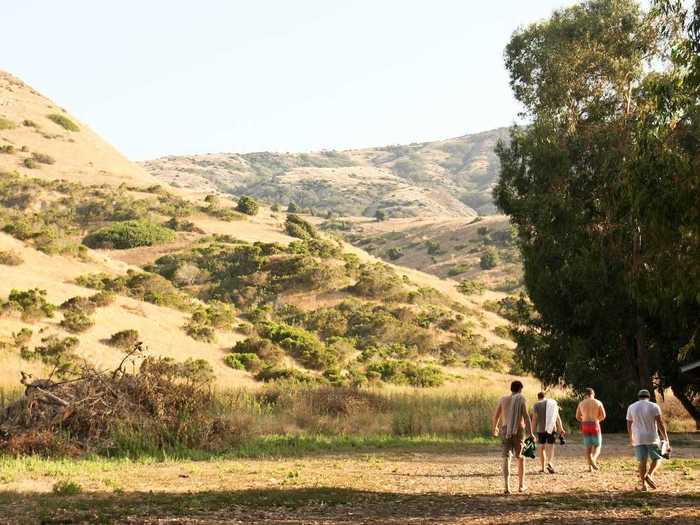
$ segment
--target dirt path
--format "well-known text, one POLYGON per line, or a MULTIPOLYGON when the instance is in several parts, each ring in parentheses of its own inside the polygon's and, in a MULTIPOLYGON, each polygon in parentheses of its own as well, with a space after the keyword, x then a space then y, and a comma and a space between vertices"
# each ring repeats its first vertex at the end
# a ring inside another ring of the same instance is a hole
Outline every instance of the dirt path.
POLYGON ((585 470, 578 442, 560 450, 557 475, 538 474, 536 461, 527 461, 528 494, 503 497, 498 446, 455 445, 400 450, 321 454, 280 459, 167 462, 150 464, 101 462, 72 465, 37 465, 0 480, 0 523, 40 523, 255 524, 495 524, 556 523, 579 524, 640 523, 689 524, 700 523, 700 436, 695 435, 677 439, 673 460, 665 463, 658 476, 659 490, 652 493, 635 492, 634 462, 622 436, 606 438, 601 473, 591 474, 585 470), (50 492, 57 478, 79 481, 83 492, 74 496, 58 496, 50 492))

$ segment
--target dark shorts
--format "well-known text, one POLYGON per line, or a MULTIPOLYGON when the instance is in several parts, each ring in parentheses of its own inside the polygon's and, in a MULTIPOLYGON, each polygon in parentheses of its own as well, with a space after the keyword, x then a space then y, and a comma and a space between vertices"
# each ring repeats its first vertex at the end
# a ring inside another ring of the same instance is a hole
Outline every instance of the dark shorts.
POLYGON ((539 431, 537 435, 538 437, 538 443, 542 445, 547 444, 553 444, 555 443, 556 433, 540 432, 539 431))
POLYGON ((501 435, 502 451, 503 457, 510 457, 523 458, 522 453, 524 446, 524 429, 520 429, 515 435, 508 438, 505 435, 505 427, 502 427, 500 434, 501 435))

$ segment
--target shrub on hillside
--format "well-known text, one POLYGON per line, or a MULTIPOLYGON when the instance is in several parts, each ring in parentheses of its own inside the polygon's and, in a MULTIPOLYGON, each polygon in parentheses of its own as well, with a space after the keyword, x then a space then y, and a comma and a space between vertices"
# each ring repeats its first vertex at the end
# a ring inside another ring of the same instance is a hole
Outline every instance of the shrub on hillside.
POLYGON ((279 345, 304 366, 314 369, 324 369, 334 364, 338 357, 319 340, 316 335, 302 328, 288 325, 283 323, 266 322, 257 327, 261 336, 269 339, 279 345))
POLYGON ((67 331, 74 333, 80 333, 85 331, 94 326, 94 322, 86 313, 78 311, 68 310, 64 312, 64 317, 60 324, 67 331))
POLYGON ((257 214, 259 210, 259 205, 257 201, 250 197, 246 196, 242 196, 238 201, 237 205, 236 210, 247 215, 253 216, 257 214))
POLYGON ((260 358, 263 362, 269 365, 279 365, 283 360, 285 355, 283 350, 269 340, 258 337, 251 337, 237 342, 230 351, 235 354, 254 354, 260 358))
POLYGON ((175 217, 173 217, 165 222, 163 226, 174 231, 178 231, 194 233, 205 234, 204 230, 196 226, 193 222, 175 217))
POLYGON ((89 298, 92 304, 97 307, 105 307, 111 305, 116 299, 116 294, 112 292, 100 291, 89 298))
POLYGON ((386 360, 377 361, 370 363, 367 367, 367 374, 368 378, 377 377, 386 382, 398 384, 405 384, 417 387, 433 387, 443 385, 445 378, 442 370, 432 365, 423 366, 416 363, 404 360, 384 359, 386 360))
POLYGON ((15 123, 3 117, 0 117, 0 130, 4 130, 13 129, 17 126, 15 123))
POLYGON ((23 164, 26 168, 30 169, 34 169, 38 167, 38 165, 36 161, 32 158, 26 158, 23 160, 23 164))
POLYGON ((39 163, 46 164, 50 165, 55 163, 55 159, 49 155, 47 154, 39 153, 36 152, 32 153, 32 159, 37 162, 39 163))
POLYGON ((404 255, 402 249, 397 247, 393 247, 388 250, 386 254, 389 259, 392 260, 396 260, 400 258, 404 255))
POLYGON ((110 336, 108 343, 110 345, 125 350, 133 348, 139 340, 139 334, 137 330, 133 329, 127 329, 115 333, 110 336))
POLYGON ((448 270, 448 276, 453 277, 461 274, 466 272, 470 269, 469 268, 466 264, 462 263, 458 263, 452 267, 448 270))
POLYGON ((35 288, 24 291, 12 289, 9 295, 8 301, 4 305, 4 309, 18 311, 21 315, 23 320, 28 321, 35 321, 44 317, 53 318, 56 307, 52 304, 48 303, 46 299, 47 291, 39 288, 35 288))
POLYGON ((255 376, 255 380, 266 382, 281 381, 306 384, 317 382, 314 378, 308 374, 296 369, 276 367, 272 366, 265 366, 255 376))
POLYGON ((216 337, 214 329, 212 327, 195 323, 192 323, 191 321, 186 324, 184 328, 187 335, 196 340, 203 342, 212 343, 216 341, 216 337))
POLYGON ((150 246, 171 241, 175 239, 175 235, 172 230, 150 222, 145 220, 129 220, 112 224, 97 231, 87 236, 83 242, 91 248, 126 249, 144 246, 150 246))
POLYGON ((318 237, 316 230, 312 225, 297 215, 293 214, 288 214, 286 220, 285 225, 285 229, 288 235, 301 239, 309 239, 318 237))
POLYGON ((254 374, 256 374, 262 370, 264 363, 255 353, 231 353, 224 358, 224 361, 229 367, 240 370, 245 370, 254 374))
POLYGON ((5 154, 12 154, 16 151, 15 150, 14 146, 11 144, 8 144, 0 146, 0 153, 5 154))
POLYGON ((38 124, 32 120, 26 119, 24 121, 23 119, 22 125, 26 127, 39 128, 38 124))
POLYGON ((480 267, 485 270, 494 269, 500 262, 500 258, 498 252, 492 248, 488 248, 485 252, 480 259, 480 267))
POLYGON ((72 132, 78 132, 80 129, 71 119, 64 115, 60 114, 48 114, 47 118, 65 129, 72 132))
POLYGON ((22 257, 17 253, 13 251, 8 251, 0 250, 0 265, 13 266, 21 265, 24 262, 22 257))
POLYGON ((287 209, 287 213, 298 213, 301 211, 299 206, 295 203, 293 202, 289 202, 287 209))
POLYGON ((92 314, 96 309, 96 305, 92 302, 91 298, 79 296, 77 296, 68 299, 61 304, 59 308, 65 312, 69 312, 84 313, 88 315, 92 314))
POLYGON ((356 284, 352 287, 352 291, 358 295, 369 298, 391 300, 398 300, 405 297, 406 293, 402 280, 392 268, 382 263, 362 264, 361 266, 356 284))
POLYGON ((482 294, 486 288, 483 282, 476 280, 472 280, 466 279, 462 281, 457 285, 457 290, 466 295, 478 294, 482 294))

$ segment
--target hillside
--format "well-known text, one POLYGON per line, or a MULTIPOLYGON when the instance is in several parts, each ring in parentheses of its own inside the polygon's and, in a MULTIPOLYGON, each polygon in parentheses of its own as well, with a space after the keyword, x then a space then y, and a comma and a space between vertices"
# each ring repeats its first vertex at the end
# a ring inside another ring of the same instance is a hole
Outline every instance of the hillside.
POLYGON ((365 251, 321 232, 311 216, 282 214, 264 206, 237 211, 238 202, 160 183, 115 151, 81 122, 15 78, 3 72, 0 89, 0 270, 5 278, 0 283, 0 342, 3 385, 16 385, 18 371, 69 370, 84 359, 99 367, 113 367, 133 341, 141 339, 154 355, 190 362, 189 366, 212 372, 222 385, 251 385, 280 379, 337 384, 389 383, 428 386, 460 380, 469 366, 507 372, 510 366, 512 341, 504 338, 504 320, 482 306, 484 300, 503 296, 459 293, 455 283, 411 268, 383 263, 365 251))
POLYGON ((423 217, 436 215, 458 217, 493 214, 496 210, 492 202, 491 189, 497 177, 498 161, 493 150, 498 140, 508 138, 504 128, 442 141, 343 151, 325 151, 313 153, 258 153, 240 154, 230 153, 184 156, 170 156, 145 162, 143 166, 157 178, 179 187, 206 192, 219 191, 236 195, 250 195, 269 203, 286 207, 291 201, 303 208, 336 215, 373 216, 378 209, 392 217, 423 217))

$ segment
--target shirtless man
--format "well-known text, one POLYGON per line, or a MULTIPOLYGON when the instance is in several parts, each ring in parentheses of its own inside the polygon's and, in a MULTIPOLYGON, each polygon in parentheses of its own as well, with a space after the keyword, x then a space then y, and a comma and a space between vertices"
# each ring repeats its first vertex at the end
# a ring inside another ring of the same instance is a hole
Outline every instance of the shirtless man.
POLYGON ((591 388, 585 388, 585 398, 579 403, 576 413, 576 418, 581 424, 581 430, 586 448, 586 457, 589 467, 589 471, 592 472, 599 469, 597 461, 601 451, 602 443, 602 434, 600 424, 606 417, 605 409, 602 403, 595 398, 595 391, 591 388))
POLYGON ((515 456, 518 463, 519 492, 523 492, 527 489, 524 484, 524 457, 522 453, 524 445, 525 430, 530 438, 534 440, 531 423, 526 401, 522 394, 523 384, 519 381, 512 381, 510 389, 512 393, 501 398, 493 418, 494 435, 501 437, 503 449, 503 471, 505 487, 505 494, 510 494, 510 474, 511 458, 515 456))

